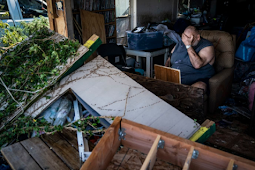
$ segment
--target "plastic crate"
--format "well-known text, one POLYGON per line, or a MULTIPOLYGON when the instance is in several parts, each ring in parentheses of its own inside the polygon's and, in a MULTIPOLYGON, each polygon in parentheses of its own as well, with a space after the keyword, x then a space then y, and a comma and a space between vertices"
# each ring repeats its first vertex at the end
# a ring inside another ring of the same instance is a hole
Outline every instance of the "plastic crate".
POLYGON ((126 31, 127 33, 128 48, 134 50, 147 50, 158 49, 163 47, 163 32, 160 31, 156 32, 137 33, 132 33, 131 31, 126 31))

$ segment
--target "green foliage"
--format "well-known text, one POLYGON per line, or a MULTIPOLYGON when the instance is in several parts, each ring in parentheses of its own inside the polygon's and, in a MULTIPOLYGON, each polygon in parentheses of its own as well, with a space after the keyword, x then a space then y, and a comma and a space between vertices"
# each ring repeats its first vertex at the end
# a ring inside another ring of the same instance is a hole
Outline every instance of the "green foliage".
MULTIPOLYGON (((0 68, 1 78, 7 87, 11 89, 16 89, 25 91, 34 92, 36 94, 18 91, 11 91, 12 95, 17 102, 14 101, 1 82, 0 83, 0 122, 2 123, 19 108, 19 104, 25 105, 31 101, 32 97, 55 81, 54 78, 59 75, 62 68, 58 65, 65 65, 69 57, 77 55, 77 50, 80 45, 78 41, 63 40, 57 43, 49 38, 54 32, 49 32, 47 27, 44 26, 48 24, 48 20, 42 17, 40 19, 36 19, 31 23, 21 23, 22 27, 12 27, 0 21, 0 28, 4 29, 5 33, 1 40, 7 46, 19 44, 13 48, 6 49, 0 57, 0 68), (31 34, 33 35, 28 40, 22 41, 31 34)), ((51 126, 43 119, 38 119, 36 120, 31 117, 26 117, 23 115, 13 122, 6 125, 3 130, 0 131, 0 147, 5 144, 17 140, 20 135, 25 134, 30 138, 32 131, 41 132, 47 132, 54 133, 62 130, 65 126, 51 126)), ((82 131, 86 131, 87 121, 90 117, 85 120, 81 120, 67 126, 72 127, 77 127, 78 130, 82 131)), ((99 119, 93 118, 93 123, 95 122, 99 123, 99 119)), ((49 95, 45 98, 49 99, 49 95)))
POLYGON ((30 35, 31 35, 39 30, 40 30, 45 27, 49 27, 49 24, 48 19, 42 16, 39 17, 41 18, 33 18, 35 19, 31 22, 27 23, 23 21, 22 23, 21 21, 21 26, 10 26, 7 24, 0 21, 0 28, 3 29, 4 29, 4 33, 2 37, 1 36, 1 41, 6 47, 11 46, 23 41, 24 40, 30 35))
MULTIPOLYGON (((7 143, 18 141, 19 137, 20 136, 25 134, 29 139, 34 131, 37 133, 37 136, 43 132, 45 133, 54 135, 55 132, 60 132, 65 128, 71 127, 76 128, 77 128, 77 130, 90 135, 91 136, 93 135, 93 131, 89 130, 85 130, 88 125, 88 120, 96 122, 97 123, 93 123, 93 125, 98 126, 99 122, 100 124, 99 118, 91 117, 84 118, 75 122, 62 126, 61 125, 55 126, 51 126, 44 118, 36 119, 33 118, 29 116, 28 117, 24 116, 20 116, 19 118, 15 120, 12 124, 9 124, 6 126, 4 128, 0 133, 0 149, 5 144, 9 144, 7 143)), ((104 132, 102 131, 104 130, 100 131, 98 132, 104 132)))
MULTIPOLYGON (((53 33, 49 32, 47 28, 43 28, 36 31, 31 39, 20 44, 14 48, 9 50, 2 55, 0 62, 0 72, 2 72, 1 78, 8 88, 23 90, 34 92, 38 90, 43 89, 48 86, 51 82, 53 77, 58 76, 62 68, 56 66, 65 65, 68 58, 76 55, 77 50, 80 45, 78 41, 71 41, 67 39, 58 43, 48 39, 53 33)), ((0 122, 5 121, 7 116, 14 112, 17 109, 18 105, 11 97, 6 90, 2 84, 0 84, 0 109, 3 105, 7 105, 7 107, 0 111, 0 122)), ((26 93, 18 91, 12 91, 12 94, 16 101, 20 103, 28 103, 33 95, 32 93, 26 93)))
POLYGON ((21 24, 24 30, 24 34, 27 35, 31 35, 35 32, 45 27, 49 27, 49 20, 46 18, 42 16, 39 17, 41 18, 35 18, 34 16, 34 20, 31 22, 27 23, 23 21, 22 23, 21 21, 21 24))
POLYGON ((2 43, 6 46, 10 46, 18 43, 19 42, 20 42, 27 38, 27 37, 24 33, 22 28, 18 27, 13 27, 12 25, 12 27, 8 25, 4 30, 4 34, 1 38, 2 43))
MULTIPOLYGON (((0 136, 0 147, 7 143, 9 143, 16 140, 17 141, 20 135, 27 134, 29 137, 32 133, 34 129, 35 130, 38 132, 39 132, 44 129, 38 127, 44 127, 48 126, 49 128, 49 124, 45 121, 45 119, 36 120, 31 117, 20 116, 16 121, 14 121, 12 125, 5 126, 3 130, 1 131, 0 136)), ((52 129, 48 129, 48 131, 53 131, 52 129)))

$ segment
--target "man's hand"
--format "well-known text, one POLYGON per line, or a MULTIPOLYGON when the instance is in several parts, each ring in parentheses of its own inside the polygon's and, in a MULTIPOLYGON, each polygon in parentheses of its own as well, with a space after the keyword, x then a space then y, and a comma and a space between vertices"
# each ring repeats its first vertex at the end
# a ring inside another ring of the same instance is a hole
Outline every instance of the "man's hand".
POLYGON ((194 36, 192 35, 189 37, 183 33, 182 36, 182 40, 185 46, 190 45, 192 45, 192 42, 194 38, 194 36))

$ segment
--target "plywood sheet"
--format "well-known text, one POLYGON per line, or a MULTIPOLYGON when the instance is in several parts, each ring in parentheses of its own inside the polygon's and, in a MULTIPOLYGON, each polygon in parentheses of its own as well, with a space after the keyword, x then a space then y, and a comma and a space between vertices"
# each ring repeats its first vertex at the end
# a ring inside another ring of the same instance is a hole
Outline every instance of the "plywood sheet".
POLYGON ((83 43, 84 43, 94 34, 98 35, 102 41, 102 43, 106 43, 105 27, 104 16, 101 14, 99 14, 91 12, 84 10, 80 10, 81 23, 82 27, 82 35, 83 43))
POLYGON ((38 115, 60 96, 69 89, 71 89, 84 101, 99 114, 103 116, 121 116, 129 120, 166 132, 185 138, 191 137, 200 127, 200 125, 167 103, 162 100, 134 81, 103 58, 99 56, 93 60, 66 77, 62 79, 60 83, 54 87, 54 89, 45 93, 43 97, 31 106, 25 113, 27 115, 31 115, 35 117, 38 115), (51 96, 50 100, 44 96, 51 96))
POLYGON ((154 67, 156 79, 167 81, 175 83, 177 83, 181 84, 181 77, 180 70, 158 65, 154 65, 154 67))

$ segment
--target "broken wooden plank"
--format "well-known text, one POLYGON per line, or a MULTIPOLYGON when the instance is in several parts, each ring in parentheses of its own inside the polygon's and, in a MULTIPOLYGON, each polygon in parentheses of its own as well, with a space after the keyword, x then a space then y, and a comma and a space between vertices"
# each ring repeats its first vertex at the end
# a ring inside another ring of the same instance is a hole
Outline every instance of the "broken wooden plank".
POLYGON ((40 166, 43 169, 50 169, 54 170, 56 169, 69 170, 69 169, 61 159, 56 155, 54 153, 42 140, 36 137, 34 138, 28 139, 21 142, 20 142, 27 151, 40 166))
POLYGON ((63 162, 65 162, 70 169, 79 169, 80 167, 79 155, 78 151, 69 144, 63 137, 58 134, 60 133, 56 133, 53 135, 43 135, 41 138, 54 152, 63 162))
POLYGON ((6 160, 13 170, 32 170, 30 169, 37 170, 41 170, 40 166, 34 160, 20 143, 16 143, 14 144, 9 146, 2 149, 1 152, 5 158, 6 160))

